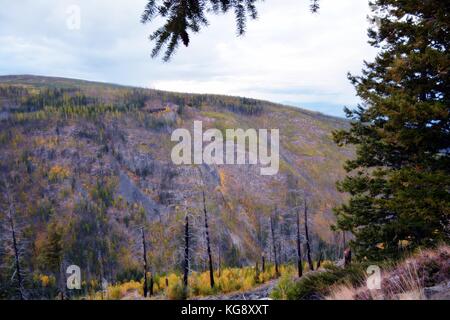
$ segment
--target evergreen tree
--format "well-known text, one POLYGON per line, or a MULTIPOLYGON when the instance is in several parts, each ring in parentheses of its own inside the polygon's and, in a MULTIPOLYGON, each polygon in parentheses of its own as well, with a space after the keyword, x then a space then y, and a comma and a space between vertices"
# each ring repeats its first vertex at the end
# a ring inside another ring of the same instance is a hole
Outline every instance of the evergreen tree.
POLYGON ((450 41, 450 1, 378 0, 371 4, 373 11, 373 28, 369 30, 370 44, 381 49, 374 62, 366 64, 361 77, 349 76, 363 102, 355 111, 346 110, 348 117, 352 119, 351 130, 335 132, 335 141, 341 145, 350 144, 356 146, 356 159, 347 162, 346 167, 349 175, 337 185, 340 191, 350 193, 349 202, 336 209, 338 229, 352 232, 355 238, 351 243, 357 257, 370 259, 395 258, 401 256, 401 248, 410 248, 434 246, 441 241, 448 241, 450 236, 449 222, 450 216, 450 125, 449 121, 450 95, 449 69, 450 65, 449 45, 450 41))
POLYGON ((47 230, 48 228, 47 238, 43 249, 43 263, 47 270, 58 276, 60 271, 63 255, 63 229, 53 222, 48 225, 47 230))

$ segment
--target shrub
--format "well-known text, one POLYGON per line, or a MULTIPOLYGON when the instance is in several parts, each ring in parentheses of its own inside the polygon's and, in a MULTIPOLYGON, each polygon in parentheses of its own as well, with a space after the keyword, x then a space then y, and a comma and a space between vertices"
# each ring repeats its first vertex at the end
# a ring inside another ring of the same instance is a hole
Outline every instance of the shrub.
POLYGON ((326 271, 307 274, 299 280, 293 281, 286 279, 280 282, 278 286, 274 291, 272 297, 276 299, 279 298, 290 300, 311 300, 322 299, 329 293, 332 286, 342 284, 359 285, 365 280, 365 269, 363 265, 356 264, 344 269, 336 267, 332 267, 326 271))
POLYGON ((249 290, 253 288, 256 284, 255 278, 254 275, 248 275, 244 277, 242 285, 242 290, 249 290))
POLYGON ((143 275, 142 271, 139 267, 129 267, 117 274, 116 279, 117 282, 122 283, 132 280, 136 281, 137 282, 141 280, 143 275))
POLYGON ((70 173, 70 170, 67 168, 63 167, 59 165, 54 165, 50 170, 48 174, 48 179, 49 177, 50 182, 54 182, 61 181, 69 177, 70 173))
POLYGON ((155 279, 155 282, 157 282, 160 289, 161 290, 165 290, 167 288, 166 281, 169 283, 170 283, 169 281, 169 277, 167 276, 160 276, 156 281, 156 277, 155 279))
POLYGON ((210 281, 210 276, 209 272, 204 272, 200 274, 193 274, 191 275, 190 288, 192 288, 192 290, 191 294, 195 296, 199 295, 201 296, 205 296, 214 294, 217 290, 217 285, 215 288, 211 288, 210 281))
POLYGON ((91 191, 92 198, 97 202, 98 202, 102 203, 105 207, 109 207, 113 205, 114 197, 114 191, 116 186, 116 182, 112 179, 102 179, 98 181, 97 182, 91 191))
POLYGON ((110 300, 111 299, 115 300, 119 300, 123 298, 128 294, 134 291, 137 291, 140 296, 143 296, 143 283, 135 281, 129 281, 131 282, 126 282, 122 284, 113 285, 108 287, 107 294, 110 300))
POLYGON ((219 290, 223 293, 227 293, 241 290, 242 287, 241 280, 238 273, 239 270, 234 268, 230 268, 228 269, 224 269, 222 272, 221 276, 218 280, 219 290))
POLYGON ((295 281, 291 275, 284 274, 281 278, 278 284, 274 289, 271 294, 271 297, 277 300, 287 300, 288 298, 288 292, 291 292, 293 289, 294 284, 295 286, 295 281))
POLYGON ((427 291, 425 288, 432 287, 448 283, 450 276, 450 247, 444 244, 436 249, 420 251, 400 262, 393 265, 386 263, 381 266, 383 271, 382 275, 381 290, 370 290, 364 285, 359 286, 343 285, 335 287, 327 298, 331 300, 340 300, 345 299, 358 300, 381 299, 389 300, 434 299, 432 290, 427 291))
POLYGON ((179 280, 175 282, 169 282, 169 286, 167 289, 167 297, 171 300, 185 300, 187 297, 187 293, 182 283, 183 282, 179 280))

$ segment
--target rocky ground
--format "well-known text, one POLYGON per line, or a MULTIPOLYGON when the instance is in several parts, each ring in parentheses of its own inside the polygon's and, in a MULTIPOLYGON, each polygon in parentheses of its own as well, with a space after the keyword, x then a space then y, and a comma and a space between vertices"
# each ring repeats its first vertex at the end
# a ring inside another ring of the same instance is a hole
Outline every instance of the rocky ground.
POLYGON ((442 283, 439 285, 427 288, 425 288, 424 293, 427 299, 430 300, 450 300, 450 281, 446 283, 442 283))
MULTIPOLYGON (((269 300, 271 292, 275 288, 278 283, 278 280, 272 280, 260 286, 254 288, 248 291, 238 292, 234 292, 230 293, 211 296, 201 297, 195 297, 191 300, 269 300)), ((137 290, 129 292, 122 300, 144 300, 137 290)), ((159 295, 161 296, 152 297, 152 299, 165 299, 164 295, 159 295)))
POLYGON ((251 290, 243 292, 237 292, 220 295, 211 296, 198 298, 198 300, 266 300, 270 299, 270 294, 277 284, 279 280, 273 280, 251 290))

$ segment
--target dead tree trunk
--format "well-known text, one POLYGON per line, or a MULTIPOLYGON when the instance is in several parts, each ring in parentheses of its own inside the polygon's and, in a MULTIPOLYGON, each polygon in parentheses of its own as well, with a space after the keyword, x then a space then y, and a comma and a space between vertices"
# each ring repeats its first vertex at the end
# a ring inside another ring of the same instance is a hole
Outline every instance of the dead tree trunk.
POLYGON ((7 190, 6 191, 8 199, 9 204, 9 208, 7 216, 8 221, 11 234, 12 247, 14 255, 15 274, 17 277, 17 283, 19 296, 20 300, 25 300, 23 289, 23 284, 22 271, 20 261, 20 253, 18 243, 16 226, 14 221, 15 211, 14 203, 11 195, 9 191, 9 187, 10 186, 6 185, 7 190))
POLYGON ((263 253, 262 258, 262 271, 264 274, 265 270, 265 257, 263 253))
POLYGON ((273 250, 274 258, 275 270, 276 276, 279 276, 278 262, 277 253, 275 236, 273 219, 271 215, 270 220, 270 225, 272 238, 273 250))
POLYGON ((184 273, 183 278, 183 282, 185 291, 187 292, 188 283, 189 269, 189 218, 187 214, 186 213, 185 222, 185 239, 184 258, 184 262, 183 269, 184 273))
POLYGON ((220 278, 221 274, 221 249, 219 244, 218 249, 218 275, 220 278))
POLYGON ((314 270, 313 262, 311 256, 311 251, 309 235, 308 226, 308 208, 306 198, 304 201, 304 210, 305 230, 306 246, 307 252, 307 256, 309 268, 311 271, 315 271, 314 270))
POLYGON ((343 250, 342 248, 343 255, 345 258, 345 250, 347 249, 346 246, 347 248, 346 239, 346 235, 344 230, 342 233, 343 248, 342 246, 343 250))
POLYGON ((347 267, 351 264, 352 258, 352 252, 350 248, 347 248, 344 252, 344 266, 347 267))
POLYGON ((300 214, 298 209, 296 210, 297 216, 297 259, 298 277, 301 278, 303 274, 303 265, 301 248, 301 244, 300 227, 300 214))
POLYGON ((154 281, 153 272, 150 273, 150 278, 149 293, 150 296, 153 296, 154 292, 154 281))
POLYGON ((11 234, 13 247, 15 263, 15 272, 17 276, 18 284, 18 288, 19 296, 21 300, 24 300, 23 289, 23 285, 22 272, 20 262, 20 255, 17 242, 16 232, 15 227, 14 220, 10 212, 9 217, 9 221, 11 230, 11 234))
POLYGON ((211 288, 214 288, 215 283, 214 282, 214 274, 212 256, 211 249, 209 232, 208 221, 206 203, 205 194, 204 190, 202 191, 203 201, 204 215, 205 227, 205 231, 207 247, 207 251, 209 262, 210 283, 211 288))
POLYGON ((255 282, 258 283, 259 283, 259 277, 260 279, 259 274, 260 274, 259 271, 259 266, 258 261, 256 261, 255 270, 255 282))
POLYGON ((148 281, 147 277, 148 269, 147 258, 147 254, 146 245, 144 228, 141 229, 142 237, 143 250, 144 276, 144 280, 143 291, 144 297, 147 297, 148 295, 148 281))
POLYGON ((100 270, 100 277, 99 282, 102 286, 101 291, 101 300, 104 300, 104 296, 105 288, 103 288, 104 278, 104 272, 103 259, 101 251, 101 249, 98 249, 98 258, 100 270))
POLYGON ((59 266, 60 268, 59 273, 58 288, 59 286, 60 296, 61 300, 65 300, 66 296, 66 282, 67 284, 65 273, 65 268, 64 258, 62 258, 59 266))
POLYGON ((316 266, 318 270, 320 268, 322 261, 323 254, 322 251, 320 251, 317 263, 317 266, 316 266))

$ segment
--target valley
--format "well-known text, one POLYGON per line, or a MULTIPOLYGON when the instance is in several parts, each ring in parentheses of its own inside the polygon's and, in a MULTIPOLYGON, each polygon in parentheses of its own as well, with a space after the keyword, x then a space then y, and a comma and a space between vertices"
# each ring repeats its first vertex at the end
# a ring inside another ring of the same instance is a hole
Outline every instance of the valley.
MULTIPOLYGON (((288 265, 296 262, 295 213, 306 200, 309 210, 309 225, 313 259, 335 260, 342 255, 342 235, 331 231, 330 226, 334 221, 333 207, 344 201, 344 195, 336 190, 335 183, 344 176, 343 163, 353 154, 353 150, 336 146, 331 137, 333 130, 349 127, 347 121, 300 109, 252 99, 226 96, 184 94, 67 79, 29 76, 1 76, 0 81, 0 169, 9 197, 1 199, 2 208, 14 207, 20 241, 24 244, 23 267, 30 296, 53 297, 64 282, 60 272, 73 263, 81 267, 85 288, 98 286, 103 278, 112 283, 142 279, 142 252, 141 229, 145 230, 147 246, 148 272, 156 276, 182 272, 185 247, 185 216, 189 214, 190 272, 203 272, 209 269, 203 210, 208 210, 210 245, 215 271, 224 268, 261 266, 261 260, 264 256, 268 265, 274 261, 274 245, 280 264, 288 265), (180 127, 192 132, 194 121, 202 121, 204 129, 216 128, 225 133, 227 128, 280 129, 280 154, 279 173, 272 176, 260 175, 260 165, 224 165, 218 164, 174 165, 171 160, 171 151, 175 144, 171 139, 172 132, 180 127), (201 190, 206 191, 206 201, 202 201, 201 190), (271 218, 275 229, 270 233, 271 218)), ((4 287, 0 294, 6 296, 12 294, 4 287)), ((3 212, 2 222, 9 221, 3 212)), ((10 270, 1 275, 8 278, 10 270)))

